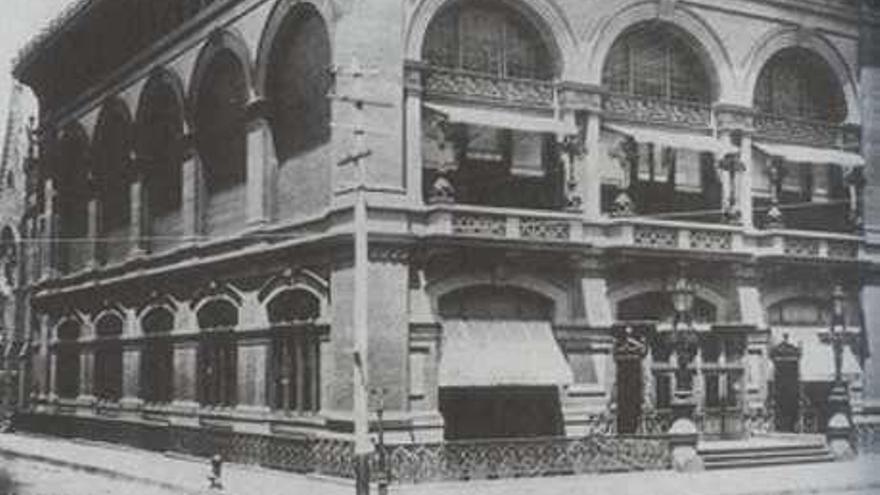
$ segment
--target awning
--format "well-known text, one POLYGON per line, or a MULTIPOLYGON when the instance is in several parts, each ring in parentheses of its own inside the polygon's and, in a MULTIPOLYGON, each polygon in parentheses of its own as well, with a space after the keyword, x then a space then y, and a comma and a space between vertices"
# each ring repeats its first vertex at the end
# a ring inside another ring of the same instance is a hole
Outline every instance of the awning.
MULTIPOLYGON (((832 345, 822 340, 822 335, 827 334, 829 329, 811 327, 801 328, 787 328, 774 329, 774 334, 781 332, 789 335, 789 341, 801 349, 801 356, 799 364, 800 376, 800 381, 830 381, 834 379, 834 359, 832 345)), ((842 372, 845 376, 853 376, 861 373, 861 369, 851 349, 847 346, 843 349, 842 372)))
POLYGON ((537 386, 554 386, 573 383, 573 375, 553 335, 549 322, 533 321, 459 320, 448 320, 443 323, 442 355, 439 372, 439 387, 537 386))
POLYGON ((577 126, 571 125, 551 117, 544 117, 505 110, 491 109, 493 110, 429 103, 423 105, 432 110, 445 115, 449 122, 475 125, 528 132, 550 133, 566 135, 578 134, 577 126))
POLYGON ((688 149, 701 152, 709 152, 719 157, 732 153, 739 152, 737 148, 712 136, 694 133, 678 132, 666 130, 645 128, 620 124, 603 124, 605 129, 631 137, 638 142, 652 143, 679 149, 688 149))
POLYGON ((826 164, 836 164, 849 167, 860 167, 865 165, 865 161, 863 157, 856 153, 833 149, 794 145, 780 144, 754 143, 754 147, 766 155, 773 157, 780 157, 788 162, 799 163, 826 164))

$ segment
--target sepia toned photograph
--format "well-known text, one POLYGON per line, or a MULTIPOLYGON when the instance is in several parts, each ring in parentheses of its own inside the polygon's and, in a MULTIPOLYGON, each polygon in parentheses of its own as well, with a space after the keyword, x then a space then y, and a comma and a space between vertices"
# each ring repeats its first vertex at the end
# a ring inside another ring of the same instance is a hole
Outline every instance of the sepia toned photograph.
POLYGON ((880 494, 880 0, 1 0, 0 16, 0 495, 787 495, 880 494))

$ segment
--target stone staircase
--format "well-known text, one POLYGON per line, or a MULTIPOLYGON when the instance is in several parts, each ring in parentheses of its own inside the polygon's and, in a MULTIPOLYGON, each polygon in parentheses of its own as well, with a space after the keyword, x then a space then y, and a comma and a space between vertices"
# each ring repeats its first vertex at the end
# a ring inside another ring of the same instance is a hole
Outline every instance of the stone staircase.
POLYGON ((793 435, 789 436, 771 436, 745 440, 713 441, 701 442, 698 446, 698 452, 704 463, 705 469, 710 470, 735 468, 756 467, 807 463, 830 462, 835 459, 828 449, 824 436, 816 435, 793 435))

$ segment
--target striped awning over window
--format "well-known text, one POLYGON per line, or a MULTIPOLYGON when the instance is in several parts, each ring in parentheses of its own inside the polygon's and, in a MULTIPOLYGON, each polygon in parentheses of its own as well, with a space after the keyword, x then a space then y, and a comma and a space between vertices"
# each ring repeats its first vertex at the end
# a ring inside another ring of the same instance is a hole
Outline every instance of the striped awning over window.
POLYGON ((679 132, 661 129, 641 127, 614 123, 616 124, 604 124, 604 129, 620 134, 631 137, 638 142, 649 143, 679 149, 684 149, 702 152, 709 152, 720 158, 728 154, 738 152, 737 148, 712 136, 690 132, 679 132))
POLYGON ((495 109, 484 109, 461 106, 445 105, 426 103, 424 107, 444 115, 450 123, 457 123, 474 125, 527 132, 544 133, 552 133, 564 135, 574 135, 579 131, 576 126, 548 116, 532 115, 524 113, 495 109))
POLYGON ((798 145, 780 144, 755 143, 753 146, 763 153, 772 157, 782 157, 786 162, 799 163, 826 164, 835 164, 850 167, 860 167, 865 165, 865 159, 860 154, 835 149, 825 148, 818 148, 798 145))
POLYGON ((573 383, 572 372, 553 335, 550 323, 543 321, 461 320, 448 320, 443 323, 442 355, 439 373, 439 387, 539 386, 555 386, 573 383))

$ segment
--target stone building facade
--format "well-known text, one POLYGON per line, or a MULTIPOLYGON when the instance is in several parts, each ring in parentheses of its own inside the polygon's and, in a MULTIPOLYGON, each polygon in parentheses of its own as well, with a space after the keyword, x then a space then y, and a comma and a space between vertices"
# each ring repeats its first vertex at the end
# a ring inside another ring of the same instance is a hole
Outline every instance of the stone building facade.
POLYGON ((791 431, 822 430, 834 368, 830 329, 848 335, 841 363, 857 417, 866 419, 880 404, 879 298, 877 57, 869 45, 880 25, 877 8, 853 1, 497 0, 194 0, 165 2, 83 1, 22 53, 15 72, 40 100, 40 151, 31 191, 37 208, 23 226, 36 242, 25 251, 31 378, 28 410, 34 418, 319 438, 349 439, 353 428, 353 205, 362 187, 368 204, 369 266, 367 384, 382 395, 383 427, 389 442, 498 437, 583 435, 609 416, 622 434, 661 426, 684 383, 694 392, 701 431, 708 436, 740 436, 761 425, 791 431), (683 327, 695 338, 685 361, 671 342, 683 327), (683 312, 670 297, 683 286, 692 301, 683 312), (792 373, 779 360, 795 356, 792 373))

